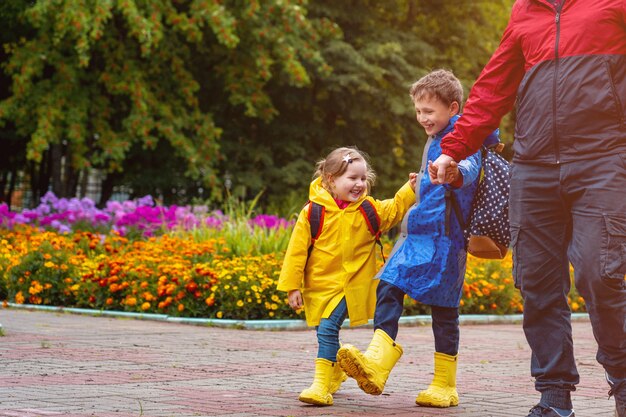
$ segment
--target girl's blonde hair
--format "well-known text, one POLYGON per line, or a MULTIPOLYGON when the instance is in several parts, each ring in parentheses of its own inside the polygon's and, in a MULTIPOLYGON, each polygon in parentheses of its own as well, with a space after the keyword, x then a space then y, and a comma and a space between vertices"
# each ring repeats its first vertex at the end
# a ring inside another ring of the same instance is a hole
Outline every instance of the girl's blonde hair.
POLYGON ((329 179, 339 177, 345 173, 349 164, 355 161, 364 161, 366 168, 366 174, 367 190, 369 194, 375 182, 376 176, 370 165, 367 155, 355 147, 340 147, 331 152, 323 159, 317 162, 313 178, 321 177, 322 184, 327 190, 331 189, 329 179))

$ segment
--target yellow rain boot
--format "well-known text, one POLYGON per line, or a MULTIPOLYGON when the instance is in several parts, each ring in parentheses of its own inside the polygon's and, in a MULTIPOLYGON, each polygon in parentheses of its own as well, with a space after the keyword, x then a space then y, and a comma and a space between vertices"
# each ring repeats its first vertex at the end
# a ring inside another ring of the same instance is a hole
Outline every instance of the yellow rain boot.
POLYGON ((427 389, 418 393, 416 400, 416 404, 423 406, 439 407, 443 408, 453 406, 457 406, 459 402, 459 397, 456 388, 456 383, 457 361, 458 355, 452 356, 437 352, 434 353, 434 366, 435 370, 433 380, 427 389))
POLYGON ((331 380, 335 371, 337 364, 322 358, 317 358, 315 362, 315 372, 313 384, 308 388, 302 391, 299 397, 300 401, 310 404, 326 406, 333 405, 333 398, 330 390, 331 380))
POLYGON ((377 329, 365 353, 361 353, 357 348, 351 345, 347 344, 340 348, 337 355, 338 362, 347 375, 355 379, 362 390, 368 394, 379 395, 382 393, 389 374, 403 353, 402 347, 396 343, 382 329, 377 329))
POLYGON ((333 369, 333 373, 330 384, 329 389, 330 394, 333 394, 338 391, 342 383, 347 380, 347 375, 339 365, 339 364, 335 363, 333 369))

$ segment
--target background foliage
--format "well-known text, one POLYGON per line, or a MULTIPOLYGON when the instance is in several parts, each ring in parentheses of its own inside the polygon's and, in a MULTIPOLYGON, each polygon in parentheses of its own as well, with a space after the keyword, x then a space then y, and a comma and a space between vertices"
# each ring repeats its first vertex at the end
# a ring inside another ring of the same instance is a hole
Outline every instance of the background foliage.
MULTIPOLYGON (((159 196, 165 203, 223 199, 224 181, 228 177, 234 194, 249 199, 265 189, 260 204, 285 211, 303 202, 315 161, 336 145, 356 145, 371 155, 380 180, 375 193, 388 197, 416 166, 425 138, 416 124, 407 92, 411 83, 431 69, 442 67, 453 69, 468 89, 497 45, 513 0, 459 2, 450 0, 347 0, 343 1, 269 0, 153 0, 17 0, 0 4, 0 21, 7 30, 1 32, 3 73, 0 77, 0 140, 11 152, 0 155, 0 199, 6 200, 17 173, 24 173, 34 191, 33 202, 51 188, 59 197, 73 196, 91 169, 103 171, 101 204, 108 200, 115 187, 125 186, 133 197, 148 194, 159 196)), ((503 129, 505 140, 510 139, 507 121, 503 129)))
MULTIPOLYGON (((273 215, 260 214, 254 203, 243 203, 231 198, 222 209, 211 212, 207 206, 154 206, 150 195, 134 201, 110 202, 100 211, 90 199, 63 199, 48 193, 36 209, 13 212, 0 203, 0 299, 19 303, 167 314, 176 316, 245 319, 286 318, 302 317, 302 311, 295 312, 289 308, 286 293, 277 291, 276 285, 294 223, 273 215)), ((469 256, 460 308, 461 313, 492 314, 520 313, 523 309, 520 293, 513 285, 511 251, 504 260, 485 260, 469 256)), ((411 315, 430 313, 429 308, 405 296, 404 314, 411 315)), ((573 271, 570 267, 572 285, 568 300, 573 312, 585 311, 585 305, 573 285, 573 271)), ((385 235, 383 249, 388 258, 393 242, 385 235)), ((379 254, 377 266, 382 267, 383 259, 379 254)))

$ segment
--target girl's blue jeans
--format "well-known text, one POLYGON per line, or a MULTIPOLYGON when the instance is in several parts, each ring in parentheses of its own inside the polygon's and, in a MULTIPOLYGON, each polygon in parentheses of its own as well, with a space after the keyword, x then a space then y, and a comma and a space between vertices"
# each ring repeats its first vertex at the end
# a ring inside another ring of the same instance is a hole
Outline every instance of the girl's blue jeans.
POLYGON ((339 331, 347 316, 347 307, 345 298, 343 298, 329 317, 321 319, 320 324, 316 327, 318 343, 318 353, 317 358, 321 358, 326 359, 332 362, 336 362, 337 350, 338 352, 340 346, 339 341, 339 331))

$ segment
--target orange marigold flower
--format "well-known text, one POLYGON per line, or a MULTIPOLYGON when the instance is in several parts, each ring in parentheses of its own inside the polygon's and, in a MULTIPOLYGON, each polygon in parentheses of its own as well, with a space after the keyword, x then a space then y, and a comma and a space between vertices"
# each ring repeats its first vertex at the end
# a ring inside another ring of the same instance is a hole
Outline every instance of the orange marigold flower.
POLYGON ((135 306, 137 303, 137 301, 135 297, 128 297, 125 302, 127 306, 135 306))
POLYGON ((151 305, 149 302, 144 302, 141 306, 142 311, 146 311, 146 310, 150 309, 151 305))
POLYGON ((182 303, 180 305, 179 303, 177 308, 179 312, 180 312, 184 311, 185 307, 182 303))
POLYGON ((210 307, 214 305, 215 301, 216 300, 212 297, 208 297, 205 299, 205 303, 210 307))

